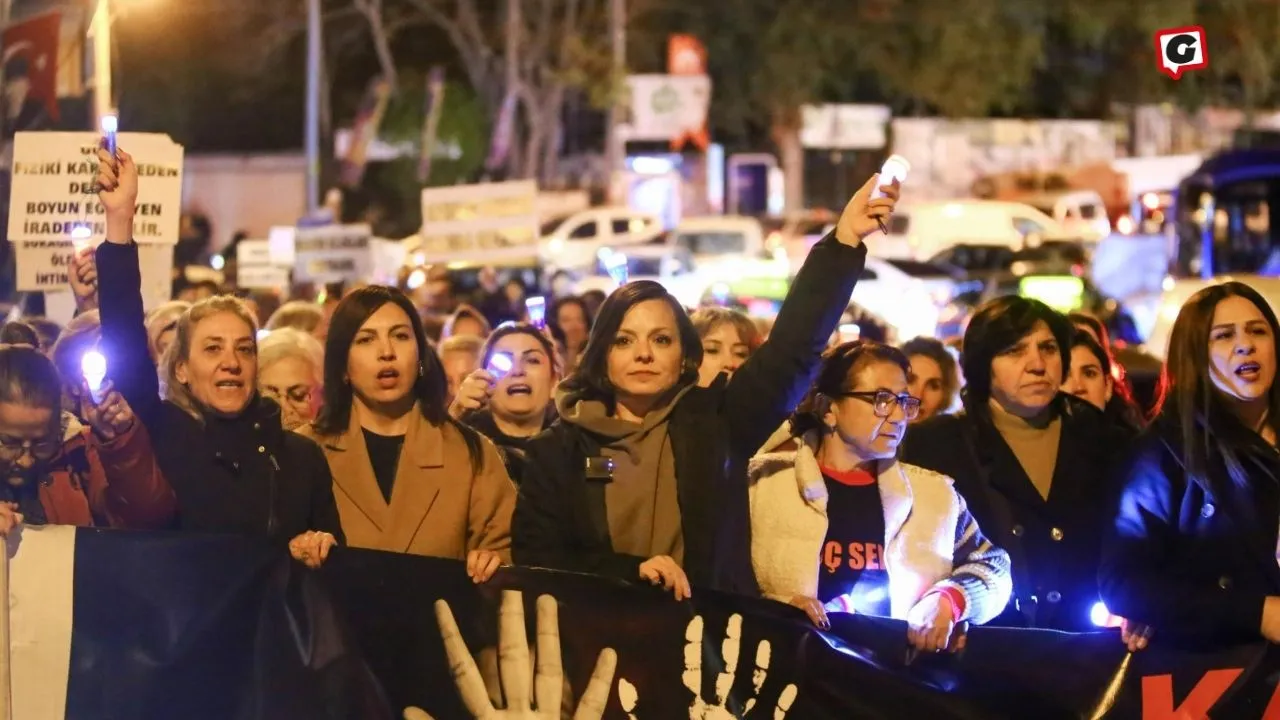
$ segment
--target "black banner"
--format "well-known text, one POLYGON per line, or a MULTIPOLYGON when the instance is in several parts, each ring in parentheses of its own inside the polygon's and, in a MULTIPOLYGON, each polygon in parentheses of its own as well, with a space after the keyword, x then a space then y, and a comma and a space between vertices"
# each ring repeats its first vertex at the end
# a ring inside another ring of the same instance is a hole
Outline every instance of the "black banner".
POLYGON ((308 571, 279 551, 236 539, 81 530, 76 538, 74 624, 66 718, 135 720, 288 720, 400 718, 406 707, 419 707, 436 720, 472 717, 459 691, 470 675, 455 683, 437 615, 437 600, 446 602, 479 672, 476 684, 502 708, 501 666, 507 693, 539 695, 560 686, 565 717, 572 717, 606 648, 616 653, 616 669, 608 679, 605 717, 662 720, 677 718, 926 718, 930 720, 1005 718, 1132 718, 1144 720, 1280 718, 1280 702, 1273 705, 1280 655, 1265 643, 1205 655, 1163 647, 1157 634, 1150 648, 1129 657, 1114 631, 1080 635, 974 627, 963 655, 909 656, 904 623, 873 617, 833 616, 833 630, 818 633, 798 611, 776 603, 695 590, 693 601, 679 604, 657 590, 587 577, 524 569, 507 569, 479 589, 468 580, 459 562, 339 548, 320 572, 308 571), (510 631, 523 621, 512 609, 521 606, 529 648, 545 647, 557 620, 563 681, 545 656, 521 664, 510 631), (539 619, 538 597, 555 598, 553 617, 539 619), (535 677, 511 684, 518 668, 535 677), (501 622, 508 623, 507 643, 501 642, 501 622))

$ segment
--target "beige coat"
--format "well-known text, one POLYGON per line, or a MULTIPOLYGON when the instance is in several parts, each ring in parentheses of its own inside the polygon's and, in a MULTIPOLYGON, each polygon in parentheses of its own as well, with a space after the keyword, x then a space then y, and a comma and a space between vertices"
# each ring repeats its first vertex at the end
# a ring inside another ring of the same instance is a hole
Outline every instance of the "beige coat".
POLYGON ((493 443, 481 436, 482 467, 474 474, 463 436, 455 425, 432 426, 415 408, 401 453, 390 505, 386 502, 376 480, 358 420, 354 412, 347 433, 335 436, 318 436, 310 425, 300 432, 320 443, 334 478, 334 494, 348 546, 463 560, 469 550, 484 549, 497 551, 506 563, 510 563, 510 525, 517 492, 493 443))

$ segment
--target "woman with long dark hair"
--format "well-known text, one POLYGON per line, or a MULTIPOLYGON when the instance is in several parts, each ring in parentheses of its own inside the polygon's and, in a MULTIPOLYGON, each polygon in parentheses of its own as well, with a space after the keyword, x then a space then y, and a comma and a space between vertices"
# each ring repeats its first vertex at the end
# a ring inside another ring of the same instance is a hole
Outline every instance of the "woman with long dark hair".
POLYGON ((106 211, 106 241, 96 249, 103 352, 109 377, 151 435, 158 465, 177 495, 181 528, 207 532, 238 532, 288 542, 292 556, 310 566, 318 566, 342 538, 327 465, 316 444, 282 428, 279 406, 256 393, 257 363, 256 322, 242 302, 226 295, 204 299, 182 313, 175 326, 173 339, 162 360, 163 400, 145 324, 138 253, 132 234, 139 173, 131 156, 120 150, 115 157, 99 149, 99 196, 106 211))
POLYGON ((1280 324, 1268 303, 1255 290, 1239 282, 1228 282, 1199 291, 1182 308, 1172 328, 1158 415, 1140 441, 1127 468, 1118 514, 1105 542, 1099 579, 1102 598, 1111 611, 1152 626, 1162 637, 1203 648, 1263 639, 1280 643, 1280 568, 1277 564, 1277 535, 1280 528, 1280 460, 1276 448, 1280 417, 1280 386, 1275 382, 1280 324))
POLYGON ((808 387, 810 377, 865 264, 867 239, 891 213, 898 196, 898 184, 882 187, 883 197, 871 198, 877 182, 873 176, 851 199, 834 232, 816 244, 794 281, 769 340, 726 382, 697 388, 702 342, 682 305, 657 282, 639 281, 622 286, 608 298, 596 316, 581 363, 555 393, 560 421, 531 442, 513 525, 514 559, 521 564, 587 572, 660 585, 680 599, 690 596, 692 585, 747 594, 759 593, 751 566, 746 467, 748 460, 789 414, 808 387))
POLYGON ((1063 392, 1079 397, 1103 411, 1106 418, 1121 430, 1136 435, 1145 425, 1141 411, 1125 391, 1126 385, 1117 378, 1117 372, 1111 356, 1095 339, 1091 333, 1078 329, 1072 337, 1070 368, 1062 387, 1063 392))
POLYGON ((443 367, 428 345, 421 321, 410 299, 397 289, 370 285, 349 293, 336 307, 329 326, 324 359, 324 404, 316 423, 302 432, 320 442, 333 474, 335 498, 348 541, 352 546, 465 560, 469 575, 477 582, 487 581, 502 563, 509 561, 510 519, 515 500, 515 490, 493 443, 449 417, 445 407, 446 383, 443 367))

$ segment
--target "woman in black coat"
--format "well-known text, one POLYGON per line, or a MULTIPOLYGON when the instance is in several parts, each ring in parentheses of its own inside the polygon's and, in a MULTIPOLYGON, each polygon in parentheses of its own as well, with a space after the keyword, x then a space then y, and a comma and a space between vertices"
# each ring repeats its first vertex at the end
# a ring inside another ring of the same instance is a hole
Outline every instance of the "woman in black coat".
POLYGON ((1157 637, 1205 649, 1262 639, 1280 643, 1280 568, 1277 564, 1277 536, 1280 531, 1280 457, 1276 450, 1280 411, 1280 387, 1275 383, 1280 325, 1267 302, 1246 284, 1230 282, 1204 289, 1187 300, 1173 326, 1164 380, 1165 393, 1160 414, 1141 439, 1124 475, 1126 480, 1113 527, 1106 536, 1098 581, 1103 599, 1110 611, 1152 626, 1157 637))
POLYGON ((897 184, 880 188, 885 197, 873 199, 875 176, 854 195, 833 233, 815 245, 792 285, 769 339, 729 380, 723 376, 709 388, 697 388, 701 340, 680 304, 657 283, 637 282, 618 289, 599 311, 579 368, 561 384, 556 400, 560 421, 530 443, 513 523, 513 556, 516 563, 598 574, 663 585, 679 598, 687 597, 691 586, 758 595, 750 554, 747 462, 794 407, 806 388, 866 261, 864 241, 890 215, 898 195, 897 184))
POLYGON ((150 432, 159 467, 177 495, 180 528, 208 532, 233 532, 265 536, 278 541, 288 541, 294 557, 314 567, 342 537, 328 466, 318 444, 283 429, 279 406, 257 394, 256 323, 241 302, 226 295, 207 299, 187 310, 178 321, 174 341, 161 362, 165 397, 161 399, 156 368, 151 359, 144 319, 137 245, 131 240, 137 192, 137 169, 130 155, 121 151, 117 158, 100 149, 99 183, 107 222, 106 241, 95 250, 104 353, 108 363, 108 376, 150 432))
POLYGON ((990 541, 1010 553, 1014 580, 1014 597, 1006 611, 989 624, 1080 632, 1093 629, 1092 612, 1099 599, 1096 584, 1101 532, 1109 520, 1109 506, 1115 495, 1108 481, 1121 439, 1095 406, 1058 390, 1070 365, 1070 342, 1074 330, 1067 318, 1036 300, 1010 295, 990 302, 977 311, 965 333, 962 366, 968 385, 963 394, 964 412, 953 416, 940 415, 909 429, 901 456, 903 461, 949 475, 990 541))

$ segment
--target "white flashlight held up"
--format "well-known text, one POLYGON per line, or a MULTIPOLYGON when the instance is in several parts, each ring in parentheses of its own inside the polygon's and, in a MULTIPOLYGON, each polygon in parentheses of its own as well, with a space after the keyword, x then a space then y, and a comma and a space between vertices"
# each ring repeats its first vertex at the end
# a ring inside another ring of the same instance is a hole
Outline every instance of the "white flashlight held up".
MULTIPOLYGON (((910 169, 910 164, 904 157, 895 154, 890 156, 884 163, 880 170, 876 188, 873 192, 872 199, 884 197, 881 187, 892 184, 895 180, 901 184, 905 182, 910 169)), ((883 220, 877 219, 880 229, 887 236, 888 230, 883 220)))
POLYGON ((106 357, 98 351, 90 350, 83 355, 81 364, 82 374, 89 388, 94 404, 100 404, 104 399, 103 389, 107 371, 106 357))
POLYGON ((87 224, 75 224, 71 231, 71 237, 74 248, 77 254, 84 251, 89 245, 93 233, 87 224))

